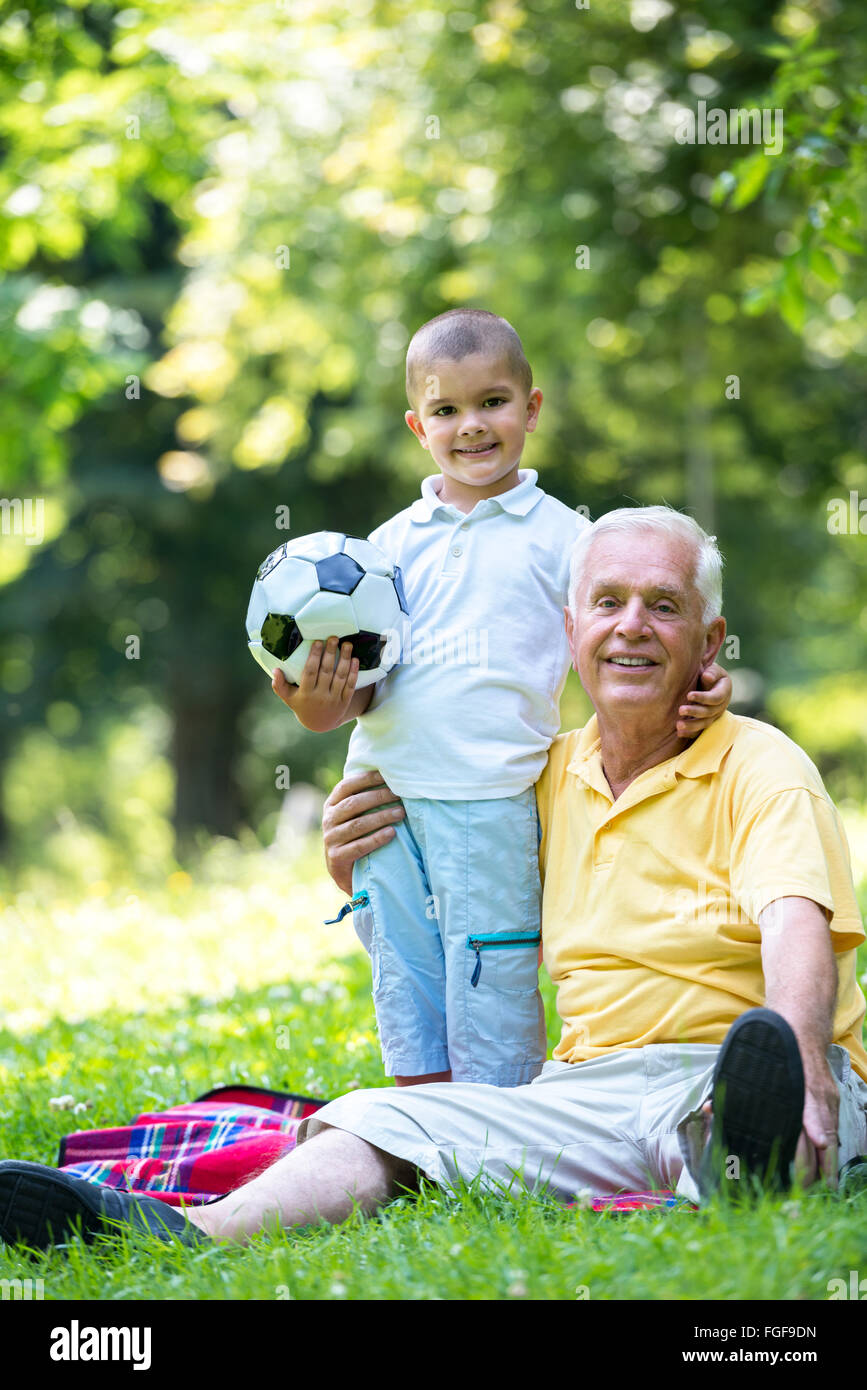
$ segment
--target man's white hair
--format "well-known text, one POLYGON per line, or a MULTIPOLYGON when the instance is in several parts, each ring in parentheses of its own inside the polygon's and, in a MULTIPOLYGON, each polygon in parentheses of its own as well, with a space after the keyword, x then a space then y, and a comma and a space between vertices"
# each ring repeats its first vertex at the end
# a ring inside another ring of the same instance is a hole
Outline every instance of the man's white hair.
POLYGON ((716 543, 716 537, 708 535, 692 517, 664 505, 652 505, 643 507, 614 509, 581 530, 571 552, 569 595, 569 608, 575 616, 577 594, 584 577, 588 550, 597 537, 612 533, 655 532, 685 540, 693 546, 695 557, 692 581, 703 604, 702 621, 708 624, 722 614, 722 574, 723 560, 716 543))

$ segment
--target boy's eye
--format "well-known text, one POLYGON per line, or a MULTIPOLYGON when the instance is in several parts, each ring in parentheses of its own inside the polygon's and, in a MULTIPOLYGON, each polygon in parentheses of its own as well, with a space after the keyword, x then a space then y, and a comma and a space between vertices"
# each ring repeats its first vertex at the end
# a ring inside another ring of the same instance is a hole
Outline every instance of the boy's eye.
MULTIPOLYGON (((507 398, 503 397, 495 396, 484 399, 483 406, 498 406, 506 402, 507 398)), ((448 414, 454 412, 456 407, 449 405, 445 405, 436 409, 433 413, 435 416, 448 414)))

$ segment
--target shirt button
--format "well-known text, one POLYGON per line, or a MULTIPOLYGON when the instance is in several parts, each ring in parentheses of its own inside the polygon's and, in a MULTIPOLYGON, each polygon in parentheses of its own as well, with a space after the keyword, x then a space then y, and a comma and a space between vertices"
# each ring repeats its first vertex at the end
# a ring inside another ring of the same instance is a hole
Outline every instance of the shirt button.
POLYGON ((461 556, 463 552, 462 547, 458 546, 452 548, 451 552, 453 556, 457 557, 461 556))
POLYGON ((464 522, 461 526, 460 528, 463 532, 469 529, 469 523, 464 522))

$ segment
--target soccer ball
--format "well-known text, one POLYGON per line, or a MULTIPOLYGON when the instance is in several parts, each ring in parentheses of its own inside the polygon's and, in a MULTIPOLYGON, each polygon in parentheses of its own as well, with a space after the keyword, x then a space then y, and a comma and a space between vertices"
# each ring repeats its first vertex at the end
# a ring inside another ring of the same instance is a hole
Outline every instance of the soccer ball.
POLYGON ((351 640, 360 665, 356 688, 363 688, 383 678, 398 660, 407 629, 408 614, 401 572, 373 543, 342 534, 323 531, 282 543, 261 564, 253 586, 246 622, 250 653, 269 675, 279 666, 290 683, 298 684, 313 642, 333 636, 351 640))

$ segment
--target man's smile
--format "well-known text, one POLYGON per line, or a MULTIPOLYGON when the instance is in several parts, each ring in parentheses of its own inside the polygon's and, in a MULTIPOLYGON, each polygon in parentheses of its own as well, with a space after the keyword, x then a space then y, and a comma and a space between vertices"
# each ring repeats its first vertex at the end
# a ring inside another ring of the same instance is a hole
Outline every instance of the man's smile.
POLYGON ((609 664, 613 664, 619 667, 627 669, 644 669, 655 666, 659 664, 647 657, 627 656, 614 655, 604 659, 609 664))

